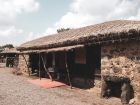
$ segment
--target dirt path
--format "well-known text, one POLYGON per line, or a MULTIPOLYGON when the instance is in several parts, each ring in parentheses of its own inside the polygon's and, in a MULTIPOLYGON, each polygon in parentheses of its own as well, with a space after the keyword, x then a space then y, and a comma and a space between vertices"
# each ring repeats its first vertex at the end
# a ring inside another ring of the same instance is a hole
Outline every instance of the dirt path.
POLYGON ((88 92, 84 90, 76 88, 71 90, 69 86, 65 86, 47 89, 35 85, 28 82, 27 80, 32 79, 26 76, 20 76, 14 75, 11 73, 13 69, 14 68, 8 68, 4 67, 5 64, 0 63, 0 105, 121 105, 120 100, 112 98, 108 99, 102 99, 94 93, 88 92))

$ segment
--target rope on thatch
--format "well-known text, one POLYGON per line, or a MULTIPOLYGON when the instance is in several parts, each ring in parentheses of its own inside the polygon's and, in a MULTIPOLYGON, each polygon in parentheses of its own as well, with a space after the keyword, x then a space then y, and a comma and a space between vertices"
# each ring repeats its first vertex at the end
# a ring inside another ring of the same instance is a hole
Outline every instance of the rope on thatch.
POLYGON ((53 80, 49 72, 46 67, 44 60, 42 56, 42 53, 41 56, 44 67, 45 70, 49 76, 51 80, 52 82, 53 80))
POLYGON ((39 75, 41 81, 41 75, 40 64, 40 52, 39 55, 39 75))
MULTIPOLYGON (((75 44, 80 43, 84 43, 86 40, 87 42, 90 41, 98 40, 100 42, 99 38, 104 38, 99 36, 100 34, 99 32, 97 36, 99 37, 94 38, 90 39, 92 38, 89 38, 93 36, 91 35, 79 38, 76 37, 75 39, 67 40, 60 42, 55 41, 57 42, 51 42, 47 44, 48 43, 45 43, 46 45, 41 44, 43 45, 39 44, 38 46, 33 46, 29 47, 32 49, 41 48, 46 48, 59 47, 63 45, 71 45, 72 43, 75 44)), ((116 31, 115 35, 113 32, 111 33, 109 32, 105 33, 100 35, 103 36, 105 34, 107 34, 106 37, 112 37, 112 34, 113 33, 113 36, 119 37, 118 36, 126 34, 125 35, 125 36, 129 35, 128 31, 127 34, 122 32, 118 33, 120 32, 117 33, 116 31)), ((29 49, 28 45, 25 49, 25 47, 19 47, 18 49, 22 48, 21 49, 23 48, 25 51, 26 48, 29 49)))
MULTIPOLYGON (((97 36, 94 40, 93 38, 93 41, 89 40, 91 41, 85 40, 85 42, 78 42, 78 39, 77 42, 76 42, 73 44, 80 45, 86 42, 87 43, 91 43, 92 42, 94 44, 99 44, 104 43, 105 40, 107 44, 108 42, 112 41, 113 44, 114 42, 120 40, 118 41, 123 42, 121 41, 127 38, 128 38, 129 35, 124 35, 127 37, 121 38, 121 35, 116 35, 118 36, 107 36, 102 38, 98 37, 97 36), (106 39, 108 38, 111 38, 111 40, 106 39), (114 37, 118 37, 118 39, 116 38, 112 38, 114 37)), ((51 44, 49 44, 43 47, 43 44, 41 47, 41 45, 37 47, 33 47, 29 49, 34 50, 40 49, 49 48, 48 51, 42 51, 47 53, 50 52, 54 52, 50 49, 54 49, 52 48, 55 47, 60 48, 58 47, 62 47, 62 45, 59 46, 58 44, 60 43, 56 44, 58 45, 53 46, 53 44, 49 45, 51 44), (49 47, 50 46, 52 47, 49 47), (50 50, 52 51, 49 51, 50 50)), ((136 39, 136 41, 139 37, 139 36, 134 38, 130 37, 129 39, 136 39)), ((68 49, 62 49, 61 50, 67 51, 70 49, 66 50, 68 49)), ((29 50, 28 46, 27 49, 23 49, 26 50, 24 51, 29 50)), ((69 45, 71 45, 70 42, 69 45)))
POLYGON ((112 42, 113 44, 115 40, 114 40, 112 36, 112 42))
POLYGON ((120 39, 120 43, 122 41, 121 37, 119 36, 121 35, 118 35, 120 39))
POLYGON ((107 45, 108 43, 107 39, 104 34, 104 40, 105 38, 107 45))
POLYGON ((72 84, 71 83, 70 76, 67 64, 67 53, 65 51, 65 62, 67 71, 69 82, 69 83, 71 87, 72 90, 72 84))
POLYGON ((26 64, 28 71, 30 77, 30 73, 28 65, 26 59, 22 53, 22 55, 26 63, 26 64))

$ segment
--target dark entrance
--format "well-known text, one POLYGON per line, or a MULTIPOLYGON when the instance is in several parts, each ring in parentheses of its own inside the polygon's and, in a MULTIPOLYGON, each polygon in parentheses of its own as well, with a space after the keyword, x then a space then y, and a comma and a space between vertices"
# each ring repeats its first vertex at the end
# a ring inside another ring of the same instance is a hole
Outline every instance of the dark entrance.
MULTIPOLYGON (((92 46, 87 46, 84 48, 79 48, 83 50, 78 51, 78 54, 77 51, 78 50, 80 49, 75 49, 75 52, 68 53, 70 57, 67 58, 69 59, 74 62, 75 63, 73 63, 69 61, 68 60, 68 64, 72 65, 73 66, 68 68, 70 68, 70 71, 71 75, 73 71, 73 85, 76 86, 83 88, 90 88, 94 87, 94 82, 95 80, 100 81, 101 79, 101 56, 100 58, 101 54, 101 46, 100 45, 96 45, 92 46), (70 55, 70 54, 74 56, 72 58, 70 55)), ((99 82, 95 85, 99 85, 98 86, 101 84, 98 84, 99 82)))
POLYGON ((29 57, 31 57, 32 67, 32 73, 36 72, 34 71, 37 70, 39 69, 38 63, 39 59, 39 55, 37 54, 33 54, 29 57))
POLYGON ((101 96, 104 97, 108 97, 112 96, 116 97, 121 98, 122 105, 123 104, 128 104, 130 100, 132 97, 131 95, 133 95, 133 91, 131 89, 130 81, 129 77, 125 76, 118 75, 112 74, 107 75, 106 73, 106 75, 102 75, 102 81, 101 96))
POLYGON ((101 56, 100 58, 101 52, 101 46, 99 45, 95 45, 97 46, 91 46, 87 47, 87 55, 86 53, 87 57, 87 62, 86 66, 87 68, 85 72, 86 72, 86 73, 85 77, 90 79, 94 79, 97 73, 98 74, 100 75, 101 73, 101 56))
POLYGON ((97 46, 87 46, 86 49, 86 64, 75 63, 75 76, 88 79, 94 79, 96 74, 99 74, 100 76, 101 70, 101 65, 100 61, 101 61, 100 57, 101 53, 100 55, 101 51, 101 46, 99 45, 95 45, 97 46))
MULTIPOLYGON (((32 65, 32 73, 36 73, 35 72, 36 69, 38 73, 39 67, 39 54, 31 54, 30 57, 32 65)), ((43 62, 42 61, 41 56, 40 59, 40 65, 41 71, 44 70, 43 62)))
POLYGON ((122 92, 121 88, 122 84, 121 83, 113 82, 109 82, 110 85, 112 89, 111 90, 111 96, 114 97, 121 98, 121 94, 122 92))
POLYGON ((52 53, 48 53, 47 56, 47 68, 50 67, 52 67, 52 53))

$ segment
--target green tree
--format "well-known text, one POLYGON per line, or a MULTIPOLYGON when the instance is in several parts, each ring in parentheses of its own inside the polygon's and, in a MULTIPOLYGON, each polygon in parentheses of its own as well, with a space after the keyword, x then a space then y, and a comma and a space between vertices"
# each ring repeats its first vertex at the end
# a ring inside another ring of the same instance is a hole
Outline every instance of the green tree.
MULTIPOLYGON (((11 44, 5 44, 7 45, 0 46, 0 52, 5 51, 3 50, 7 50, 11 48, 13 48, 15 47, 11 44)), ((3 54, 0 54, 0 58, 4 57, 3 56, 3 54)))
POLYGON ((14 47, 12 44, 5 44, 7 45, 0 46, 0 52, 5 51, 3 50, 7 50, 11 48, 15 48, 14 47))
POLYGON ((7 44, 3 46, 4 49, 8 49, 13 48, 15 47, 11 44, 7 44))
POLYGON ((70 28, 65 28, 67 29, 63 28, 59 28, 61 29, 57 29, 57 31, 58 33, 70 30, 70 28))
POLYGON ((4 50, 2 46, 0 46, 0 52, 2 52, 4 50))

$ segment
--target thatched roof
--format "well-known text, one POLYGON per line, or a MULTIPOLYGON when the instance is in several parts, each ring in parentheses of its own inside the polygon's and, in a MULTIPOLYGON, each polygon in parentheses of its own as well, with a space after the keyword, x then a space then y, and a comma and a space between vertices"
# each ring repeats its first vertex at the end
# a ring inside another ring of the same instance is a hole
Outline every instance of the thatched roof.
POLYGON ((16 47, 14 48, 10 48, 12 49, 5 50, 0 53, 4 54, 15 53, 19 53, 19 51, 17 51, 16 47))
POLYGON ((28 53, 26 54, 35 53, 42 53, 43 52, 48 53, 62 51, 73 51, 73 49, 83 48, 85 46, 83 45, 76 45, 72 46, 62 47, 47 49, 39 50, 31 50, 20 52, 20 54, 25 54, 28 53))
POLYGON ((140 21, 124 20, 116 20, 114 21, 110 21, 102 23, 89 26, 75 29, 71 29, 71 30, 55 34, 39 38, 25 43, 21 45, 16 49, 21 50, 30 50, 42 49, 58 47, 62 46, 66 46, 84 43, 92 43, 97 44, 95 43, 100 43, 108 41, 126 40, 133 38, 138 38, 140 29, 140 21))

